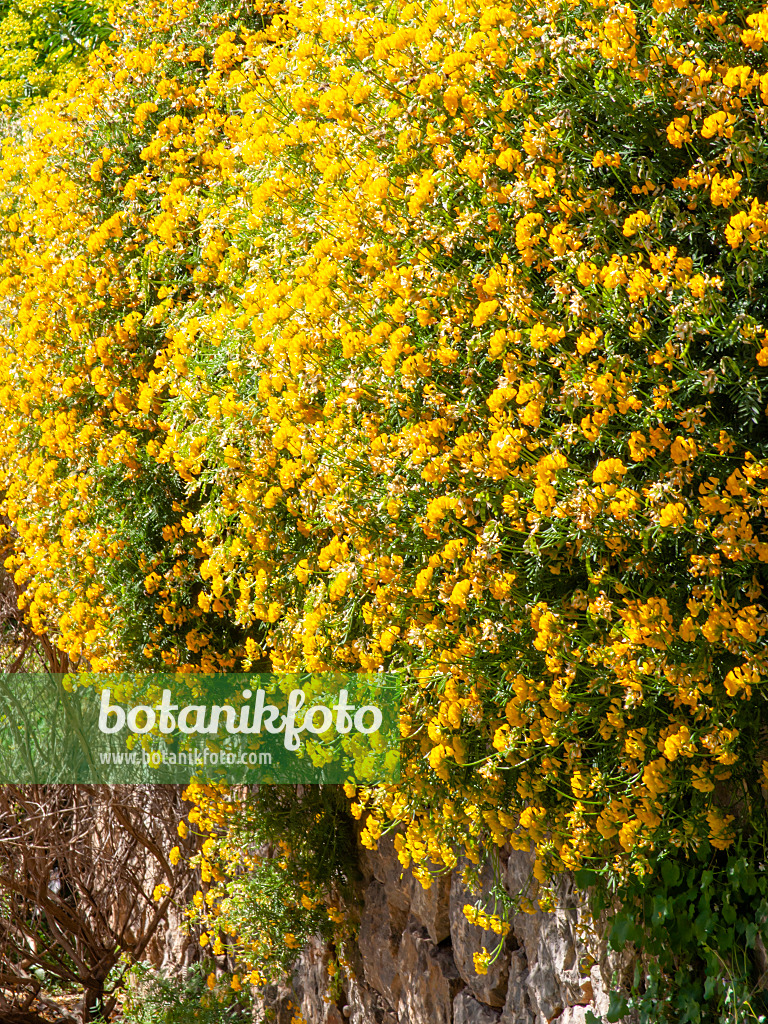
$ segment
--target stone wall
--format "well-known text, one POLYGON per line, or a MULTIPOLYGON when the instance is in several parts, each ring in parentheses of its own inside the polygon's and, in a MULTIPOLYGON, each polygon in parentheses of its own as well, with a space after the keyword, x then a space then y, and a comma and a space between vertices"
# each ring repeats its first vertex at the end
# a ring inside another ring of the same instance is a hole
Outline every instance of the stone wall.
MULTIPOLYGON (((299 1011, 307 1024, 464 1024, 585 1024, 589 1009, 598 1016, 606 1012, 613 975, 621 984, 630 966, 609 955, 605 944, 588 938, 586 909, 566 878, 558 889, 558 911, 514 914, 501 954, 485 975, 475 972, 473 953, 498 945, 499 937, 467 923, 462 907, 489 893, 494 876, 488 864, 480 871, 480 888, 469 890, 459 869, 436 879, 427 891, 407 872, 402 872, 390 839, 383 839, 377 852, 361 851, 363 881, 359 930, 350 973, 340 993, 331 994, 327 969, 329 952, 318 940, 303 953, 289 985, 271 988, 255 1011, 254 1022, 273 1020, 280 1024, 291 1024, 299 1011)), ((503 849, 497 864, 508 892, 516 894, 526 889, 533 862, 529 854, 503 849)))

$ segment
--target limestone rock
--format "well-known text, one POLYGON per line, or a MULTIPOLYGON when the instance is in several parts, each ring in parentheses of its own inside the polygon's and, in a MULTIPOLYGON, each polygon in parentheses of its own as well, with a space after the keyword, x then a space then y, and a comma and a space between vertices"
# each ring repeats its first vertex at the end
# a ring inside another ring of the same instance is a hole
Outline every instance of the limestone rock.
POLYGON ((361 851, 361 869, 367 885, 361 895, 358 939, 345 948, 350 967, 338 1005, 330 996, 327 969, 329 952, 320 939, 310 944, 300 957, 290 986, 270 987, 253 1017, 260 1024, 272 1013, 277 1024, 288 1024, 298 1008, 308 1024, 572 1024, 586 1024, 587 1011, 605 1016, 614 971, 623 978, 631 966, 609 951, 604 939, 586 946, 579 927, 586 913, 569 877, 564 876, 557 890, 558 910, 552 913, 515 914, 500 956, 485 975, 476 974, 473 953, 496 947, 500 937, 469 924, 463 912, 464 905, 479 902, 490 912, 493 908, 492 886, 500 879, 510 894, 529 893, 534 857, 522 851, 494 851, 496 873, 491 860, 482 866, 475 888, 463 879, 460 870, 436 878, 429 890, 423 890, 410 871, 402 871, 390 836, 384 837, 377 852, 361 851), (582 974, 580 964, 588 953, 592 958, 589 974, 582 974))
POLYGON ((396 899, 392 899, 394 891, 375 879, 368 887, 365 893, 358 943, 364 967, 365 982, 371 986, 393 1005, 397 1003, 400 985, 398 959, 400 941, 407 919, 406 913, 396 899))
MULTIPOLYGON (((349 979, 346 990, 347 1004, 344 1009, 343 1016, 351 1024, 398 1024, 393 1008, 387 999, 371 988, 359 976, 349 979)), ((306 1024, 316 1024, 310 1021, 306 1024)))
POLYGON ((587 1019, 586 1014, 590 1011, 595 1014, 595 1009, 593 1006, 581 1005, 567 1007, 564 1012, 557 1018, 556 1024, 586 1024, 587 1019))
POLYGON ((389 901, 407 917, 411 902, 414 887, 420 888, 413 878, 410 871, 404 871, 398 859, 394 846, 394 833, 387 833, 380 838, 377 850, 373 851, 361 846, 359 847, 362 872, 368 882, 375 880, 385 886, 389 901))
POLYGON ((428 932, 430 939, 437 946, 450 936, 450 902, 451 880, 450 874, 441 874, 434 878, 431 885, 428 889, 424 889, 419 882, 414 880, 410 909, 412 914, 428 932))
POLYGON ((450 919, 450 931, 454 958, 461 976, 476 999, 490 1006, 500 1008, 505 1005, 508 979, 510 954, 516 944, 513 934, 507 936, 500 954, 485 974, 478 974, 474 966, 474 954, 485 948, 490 952, 499 944, 500 938, 495 932, 483 930, 469 923, 462 910, 466 904, 473 905, 480 897, 487 906, 492 907, 493 901, 490 891, 495 882, 492 866, 488 861, 480 870, 479 887, 474 889, 467 885, 462 877, 460 868, 468 863, 463 860, 452 876, 449 913, 450 919))
POLYGON ((431 940, 427 931, 414 920, 410 920, 402 936, 399 958, 399 978, 398 1021, 402 1024, 452 1024, 454 999, 463 983, 457 970, 450 949, 440 949, 431 940))
POLYGON ((294 995, 286 985, 269 985, 264 987, 254 999, 252 1019, 253 1024, 290 1024, 295 1015, 295 1008, 294 995))
POLYGON ((466 988, 455 997, 453 1009, 453 1024, 499 1024, 500 1018, 499 1011, 480 1003, 466 988))
POLYGON ((414 878, 410 869, 403 870, 394 847, 394 834, 388 834, 381 837, 376 852, 360 847, 361 866, 367 882, 377 880, 385 886, 389 902, 399 911, 406 915, 410 912, 427 930, 433 942, 438 945, 450 935, 449 912, 449 898, 451 879, 449 873, 437 875, 427 890, 414 878))
POLYGON ((303 951, 293 971, 292 986, 296 1001, 303 1017, 307 1020, 324 1024, 328 1018, 328 1014, 332 1005, 328 989, 329 978, 327 968, 329 961, 329 952, 325 943, 319 937, 311 940, 303 951))
POLYGON ((525 952, 521 950, 515 950, 510 956, 508 985, 504 1007, 499 1024, 534 1024, 536 1018, 532 1008, 527 986, 528 978, 528 967, 525 952))
MULTIPOLYGON (((550 913, 516 914, 512 922, 512 929, 524 953, 527 970, 514 979, 512 975, 501 1024, 544 1024, 557 1020, 559 1024, 583 1024, 588 1008, 598 1015, 607 1007, 610 981, 606 984, 604 974, 610 979, 613 966, 608 960, 605 943, 601 951, 602 969, 599 962, 586 976, 580 969, 580 961, 589 952, 579 934, 579 923, 584 915, 582 899, 574 889, 572 879, 565 874, 556 890, 558 909, 550 913)), ((512 851, 507 864, 507 887, 514 896, 528 890, 534 858, 526 852, 512 851)))

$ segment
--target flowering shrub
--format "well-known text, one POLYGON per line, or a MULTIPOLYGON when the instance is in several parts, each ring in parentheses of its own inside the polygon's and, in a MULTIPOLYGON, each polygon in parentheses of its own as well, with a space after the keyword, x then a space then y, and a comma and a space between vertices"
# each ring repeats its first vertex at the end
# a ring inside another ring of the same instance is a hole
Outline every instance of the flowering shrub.
POLYGON ((684 858, 706 843, 726 859, 737 834, 760 836, 768 765, 764 727, 768 329, 765 291, 768 14, 762 8, 704 0, 400 3, 346 0, 227 9, 206 1, 139 2, 120 11, 119 48, 101 50, 67 98, 37 105, 7 139, 2 165, 0 422, 4 508, 22 539, 11 561, 31 622, 97 671, 174 666, 182 671, 248 669, 268 654, 275 668, 403 670, 403 781, 360 791, 353 805, 369 845, 397 822, 399 857, 427 882, 427 862, 450 868, 461 850, 476 861, 489 844, 537 847, 536 879, 580 867, 646 875, 662 850, 684 858))
POLYGON ((190 863, 200 868, 203 885, 189 908, 190 917, 205 926, 200 942, 218 956, 231 952, 243 966, 245 979, 258 986, 281 979, 311 936, 321 935, 341 948, 351 932, 341 906, 350 904, 358 871, 355 862, 355 838, 347 803, 341 786, 303 786, 299 795, 294 787, 272 786, 255 787, 245 795, 228 791, 225 787, 191 785, 184 795, 196 804, 179 831, 186 836, 192 830, 203 839, 200 852, 190 863))
POLYGON ((110 37, 112 31, 104 6, 79 0, 67 0, 63 3, 53 3, 47 0, 12 0, 0 5, 0 40, 3 44, 0 59, 0 104, 12 109, 18 107, 25 99, 46 94, 55 88, 63 88, 83 66, 89 51, 110 37))

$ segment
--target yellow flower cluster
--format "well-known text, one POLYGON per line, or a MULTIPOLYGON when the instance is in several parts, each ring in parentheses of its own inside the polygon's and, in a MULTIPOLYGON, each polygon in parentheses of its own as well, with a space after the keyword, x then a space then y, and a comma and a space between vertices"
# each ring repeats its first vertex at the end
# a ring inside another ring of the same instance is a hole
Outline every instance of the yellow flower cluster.
POLYGON ((500 916, 495 914, 489 915, 481 909, 467 904, 463 909, 464 917, 472 924, 474 924, 486 930, 491 930, 496 934, 502 936, 508 934, 510 927, 509 923, 502 920, 500 916))

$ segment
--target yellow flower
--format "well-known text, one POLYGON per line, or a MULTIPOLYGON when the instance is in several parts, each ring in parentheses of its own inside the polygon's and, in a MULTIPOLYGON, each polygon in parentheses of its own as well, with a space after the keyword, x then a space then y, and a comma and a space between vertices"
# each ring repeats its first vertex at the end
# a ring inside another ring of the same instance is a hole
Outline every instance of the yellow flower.
POLYGON ((479 975, 483 975, 487 974, 490 963, 490 955, 484 947, 481 951, 473 953, 473 961, 475 972, 479 975))
POLYGON ((451 86, 446 89, 443 95, 443 101, 446 109, 452 117, 456 115, 458 108, 458 104, 460 96, 460 92, 456 86, 451 86))
POLYGON ((681 725, 666 738, 661 744, 663 753, 667 760, 672 761, 676 759, 679 755, 690 757, 695 753, 695 746, 691 739, 690 729, 685 725, 681 725))
POLYGON ((614 458, 609 458, 599 462, 592 474, 592 478, 594 482, 601 483, 609 481, 613 478, 623 476, 626 472, 626 467, 621 460, 614 458))
POLYGON ((655 796, 668 790, 669 786, 665 778, 666 767, 666 763, 663 758, 659 758, 646 765, 643 770, 643 783, 648 789, 653 796, 655 796))
POLYGON ((589 772, 581 771, 576 771, 571 778, 571 785, 574 795, 579 799, 590 795, 592 790, 590 776, 589 772))
POLYGON ((622 825, 619 831, 619 840, 623 848, 626 852, 630 852, 634 847, 637 841, 637 835, 642 827, 642 822, 637 818, 626 822, 622 825))
POLYGON ((711 200, 713 205, 726 207, 730 206, 733 201, 742 189, 739 183, 742 177, 741 173, 734 173, 730 178, 723 178, 717 171, 713 176, 711 186, 711 200))
POLYGON ((479 305, 475 312, 472 323, 476 327, 483 326, 499 306, 498 300, 490 300, 479 305))
POLYGON ((467 580, 463 580, 455 585, 449 598, 449 602, 462 608, 466 608, 468 595, 471 588, 471 581, 467 580))
POLYGON ((696 458, 698 451, 697 445, 693 439, 677 436, 674 440, 670 449, 670 453, 676 464, 680 464, 687 460, 696 458))
POLYGON ((625 220, 623 226, 623 234, 627 237, 631 237, 644 227, 651 223, 651 219, 650 214, 643 210, 639 210, 634 213, 629 215, 625 220))
POLYGON ((685 507, 680 501, 675 503, 669 502, 661 510, 659 516, 659 522, 660 526, 665 527, 672 526, 676 527, 684 525, 686 520, 685 507))
POLYGON ((725 850, 734 842, 735 834, 733 830, 730 826, 735 819, 733 815, 723 815, 719 809, 714 808, 706 813, 707 822, 710 830, 709 835, 709 839, 712 845, 717 849, 725 850))
POLYGON ((690 117, 686 115, 674 119, 669 123, 666 130, 669 143, 677 148, 682 148, 683 144, 691 141, 692 137, 688 127, 690 123, 690 117))

